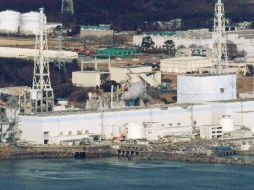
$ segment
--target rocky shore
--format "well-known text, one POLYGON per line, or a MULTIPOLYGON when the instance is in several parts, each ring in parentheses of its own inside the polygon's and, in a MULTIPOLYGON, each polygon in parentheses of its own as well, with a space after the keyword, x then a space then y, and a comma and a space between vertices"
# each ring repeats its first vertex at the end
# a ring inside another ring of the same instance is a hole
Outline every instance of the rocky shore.
POLYGON ((211 156, 198 155, 186 154, 179 154, 164 152, 141 152, 138 156, 132 157, 132 159, 137 160, 160 160, 179 161, 183 161, 197 163, 204 163, 223 164, 242 165, 254 166, 254 160, 247 160, 240 158, 225 157, 211 156))
POLYGON ((113 157, 117 157, 126 159, 137 160, 160 160, 179 161, 183 161, 197 163, 205 163, 222 164, 243 165, 254 166, 254 160, 246 160, 241 158, 223 157, 202 155, 190 154, 181 154, 173 152, 167 152, 145 151, 141 151, 137 154, 133 156, 119 156, 118 154, 116 149, 111 148, 111 146, 79 147, 63 147, 59 146, 55 147, 26 147, 4 146, 0 146, 0 160, 7 160, 30 159, 54 159, 73 158, 73 154, 76 152, 81 152, 85 155, 83 159, 93 159, 113 157))
POLYGON ((86 159, 103 158, 117 156, 117 152, 109 146, 82 147, 78 147, 50 146, 36 146, 38 147, 33 146, 27 147, 29 146, 0 146, 0 160, 8 160, 29 159, 55 159, 70 158, 74 158, 75 153, 82 153, 83 157, 80 159, 86 159))

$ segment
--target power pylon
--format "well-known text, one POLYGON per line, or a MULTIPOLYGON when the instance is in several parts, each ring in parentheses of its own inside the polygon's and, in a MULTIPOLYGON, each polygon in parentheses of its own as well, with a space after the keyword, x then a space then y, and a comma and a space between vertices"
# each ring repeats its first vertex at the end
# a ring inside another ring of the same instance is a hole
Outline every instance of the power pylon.
POLYGON ((224 4, 220 1, 222 0, 218 0, 218 1, 215 6, 214 26, 214 43, 213 52, 217 62, 216 68, 216 72, 219 74, 226 73, 228 72, 228 65, 227 48, 227 44, 225 28, 225 19, 224 4))
POLYGON ((34 62, 34 73, 33 78, 32 97, 32 104, 33 112, 48 112, 53 110, 54 102, 54 95, 53 90, 51 86, 50 73, 49 64, 49 60, 44 55, 44 50, 48 50, 47 39, 47 32, 45 27, 46 23, 46 17, 44 14, 44 9, 40 8, 40 31, 38 35, 36 35, 35 49, 39 49, 39 54, 35 57, 34 62))
POLYGON ((73 0, 62 0, 62 3, 61 14, 74 14, 74 7, 73 0))

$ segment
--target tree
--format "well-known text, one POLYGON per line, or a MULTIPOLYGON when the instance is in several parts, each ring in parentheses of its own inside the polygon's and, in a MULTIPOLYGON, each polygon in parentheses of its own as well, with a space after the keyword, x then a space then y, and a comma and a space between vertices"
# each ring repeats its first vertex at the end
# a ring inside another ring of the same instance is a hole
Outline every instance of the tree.
POLYGON ((168 40, 164 42, 163 48, 167 49, 167 53, 170 55, 175 56, 176 52, 175 44, 173 40, 168 40))
POLYGON ((154 48, 154 46, 155 44, 150 36, 145 36, 147 37, 143 37, 142 42, 142 46, 141 44, 142 49, 145 49, 154 48))

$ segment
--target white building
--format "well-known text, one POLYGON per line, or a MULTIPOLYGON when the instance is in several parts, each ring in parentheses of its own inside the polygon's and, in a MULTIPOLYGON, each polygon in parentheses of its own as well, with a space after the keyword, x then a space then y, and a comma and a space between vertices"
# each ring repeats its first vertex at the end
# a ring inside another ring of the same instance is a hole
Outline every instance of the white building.
POLYGON ((72 72, 72 83, 74 86, 85 87, 93 87, 100 86, 103 80, 102 77, 104 75, 109 75, 109 73, 97 71, 79 71, 77 72, 72 72))
MULTIPOLYGON (((226 115, 233 118, 234 129, 238 129, 239 125, 247 127, 254 131, 254 101, 251 99, 242 101, 238 100, 232 101, 224 101, 201 104, 190 105, 186 104, 178 104, 172 105, 166 108, 151 108, 137 109, 133 108, 128 110, 124 109, 109 110, 94 112, 58 112, 47 114, 40 114, 23 116, 19 116, 19 125, 22 132, 20 137, 22 141, 27 141, 34 144, 42 144, 46 143, 53 144, 59 144, 67 140, 81 138, 90 134, 104 135, 108 139, 112 139, 112 136, 121 133, 122 127, 127 125, 129 123, 144 123, 146 127, 147 139, 154 140, 167 135, 182 136, 192 136, 192 126, 194 122, 196 127, 201 129, 205 126, 220 126, 222 118, 226 115), (244 119, 240 118, 239 113, 244 113, 244 119)), ((207 137, 211 136, 210 132, 205 132, 207 137)))
POLYGON ((177 35, 159 35, 154 34, 150 35, 146 34, 141 34, 143 35, 134 35, 133 38, 133 45, 137 46, 141 46, 144 37, 150 36, 155 44, 154 43, 154 47, 159 48, 163 48, 164 44, 167 40, 173 40, 176 48, 183 47, 189 48, 193 46, 193 45, 211 49, 213 46, 213 39, 211 38, 194 37, 177 35))
MULTIPOLYGON (((5 58, 25 58, 23 59, 30 58, 34 59, 33 58, 39 55, 39 50, 35 49, 21 48, 3 47, 0 47, 0 57, 5 58)), ((77 52, 67 51, 46 50, 44 50, 44 57, 52 59, 60 59, 58 58, 65 59, 74 59, 78 58, 78 54, 77 52)))
POLYGON ((204 126, 200 127, 200 137, 203 139, 212 139, 219 138, 223 137, 224 134, 221 126, 207 125, 208 126, 204 126))
POLYGON ((155 71, 154 72, 151 66, 136 65, 134 66, 118 66, 110 67, 110 79, 113 80, 114 80, 119 83, 129 81, 132 83, 136 83, 142 81, 144 81, 150 85, 150 86, 157 87, 161 84, 161 72, 155 71))
POLYGON ((194 72, 198 73, 206 70, 210 70, 213 66, 213 61, 211 58, 201 57, 179 57, 181 58, 164 59, 160 61, 160 68, 161 72, 166 73, 170 73, 185 74, 189 72, 194 72))
MULTIPOLYGON (((154 46, 157 48, 162 48, 164 44, 167 40, 173 40, 176 48, 183 47, 187 48, 191 48, 193 46, 211 49, 213 48, 214 40, 214 35, 210 32, 207 31, 205 32, 201 30, 199 32, 198 30, 193 33, 192 31, 178 32, 174 35, 161 35, 149 34, 155 44, 154 46), (201 35, 196 35, 199 34, 201 35)), ((247 56, 254 56, 254 40, 253 38, 254 30, 248 30, 246 31, 245 30, 241 31, 227 32, 227 41, 236 44, 237 50, 240 51, 245 51, 247 54, 247 56)), ((144 37, 148 36, 148 34, 143 34, 141 35, 134 35, 133 38, 133 45, 137 46, 141 46, 142 45, 142 41, 144 37)))
POLYGON ((180 103, 196 103, 216 101, 225 100, 231 100, 236 99, 236 75, 231 74, 219 75, 203 74, 205 75, 178 75, 177 78, 177 102, 180 103))

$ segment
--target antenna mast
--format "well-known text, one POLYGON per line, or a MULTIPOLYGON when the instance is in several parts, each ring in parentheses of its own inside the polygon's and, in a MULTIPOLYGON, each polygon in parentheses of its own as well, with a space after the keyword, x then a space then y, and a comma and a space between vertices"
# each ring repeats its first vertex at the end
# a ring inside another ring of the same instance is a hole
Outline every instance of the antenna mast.
POLYGON ((73 16, 74 12, 74 9, 73 0, 62 0, 62 3, 61 14, 72 14, 73 16))
POLYGON ((228 73, 228 66, 227 47, 226 41, 225 26, 225 19, 224 4, 220 1, 222 0, 218 0, 218 1, 215 6, 214 26, 214 55, 216 59, 217 63, 216 69, 218 74, 227 73, 228 73))
POLYGON ((40 14, 40 27, 39 34, 36 35, 36 38, 35 49, 39 50, 39 54, 35 57, 34 64, 33 84, 32 91, 32 102, 33 112, 46 112, 51 111, 53 110, 54 102, 54 97, 53 90, 51 86, 50 75, 49 63, 48 58, 44 57, 44 51, 48 49, 47 42, 47 35, 45 27, 46 23, 46 17, 44 14, 44 8, 39 8, 40 14))

